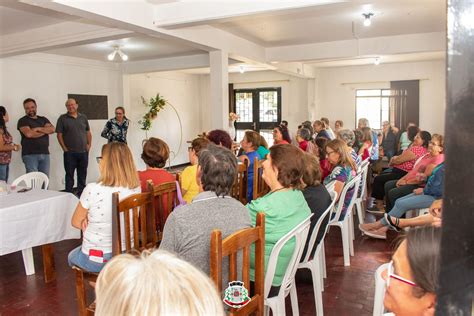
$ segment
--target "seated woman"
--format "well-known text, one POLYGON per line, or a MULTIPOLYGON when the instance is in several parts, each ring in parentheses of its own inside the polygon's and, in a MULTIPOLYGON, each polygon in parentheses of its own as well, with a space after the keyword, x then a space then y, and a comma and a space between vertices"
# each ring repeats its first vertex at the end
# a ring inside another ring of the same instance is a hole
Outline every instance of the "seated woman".
POLYGON ((354 132, 349 129, 340 129, 336 134, 337 139, 339 139, 343 140, 346 144, 348 148, 347 149, 348 152, 355 163, 356 167, 359 168, 361 164, 362 160, 361 158, 353 147, 355 142, 355 136, 354 132))
POLYGON ((326 146, 329 140, 323 137, 319 137, 315 139, 315 143, 318 149, 316 157, 317 156, 319 160, 319 163, 321 171, 321 181, 322 183, 331 172, 332 170, 332 166, 327 158, 326 150, 326 146))
POLYGON ((129 254, 125 254, 114 257, 100 273, 95 290, 97 299, 96 316, 113 315, 117 316, 136 315, 196 315, 200 316, 211 315, 224 316, 223 304, 211 280, 202 272, 189 263, 165 251, 157 250, 151 253, 145 251, 139 256, 133 256, 129 254))
POLYGON ((382 273, 382 277, 385 279, 387 288, 384 299, 384 307, 395 315, 435 315, 436 297, 436 292, 438 288, 441 254, 441 229, 432 227, 423 227, 410 230, 405 238, 399 245, 394 254, 387 270, 382 273))
POLYGON ((274 145, 283 144, 289 144, 291 143, 291 139, 289 135, 288 128, 283 125, 278 125, 274 128, 273 133, 274 145))
POLYGON ((409 210, 427 208, 437 199, 442 198, 444 178, 444 162, 435 168, 432 175, 428 180, 425 188, 420 188, 416 189, 410 194, 396 200, 395 204, 388 214, 385 214, 384 218, 374 223, 363 224, 359 225, 360 230, 366 235, 375 238, 382 239, 386 239, 386 233, 389 228, 399 231, 400 229, 397 225, 396 218, 399 218, 409 210))
POLYGON ((241 162, 248 161, 247 184, 247 200, 248 202, 252 201, 253 197, 253 191, 254 169, 254 159, 261 160, 257 150, 259 146, 260 139, 260 135, 256 132, 251 130, 246 130, 243 138, 240 143, 242 148, 245 153, 238 157, 241 162))
POLYGON ((324 122, 317 120, 313 123, 313 128, 315 133, 317 134, 316 137, 323 137, 329 140, 331 140, 331 138, 329 134, 326 130, 326 126, 324 122))
POLYGON ((429 209, 429 213, 421 215, 411 218, 391 218, 391 220, 394 224, 394 228, 402 229, 411 227, 428 226, 441 227, 442 221, 441 223, 442 215, 442 198, 434 201, 431 205, 429 209))
POLYGON ((401 153, 413 144, 414 139, 416 136, 420 131, 420 129, 413 123, 408 123, 406 130, 401 135, 397 145, 398 153, 401 153))
POLYGON ((408 172, 412 170, 417 159, 421 157, 427 153, 427 148, 431 139, 431 134, 426 131, 421 131, 415 138, 413 144, 400 155, 392 157, 392 158, 389 164, 391 168, 387 169, 375 178, 372 187, 372 196, 376 201, 375 207, 367 211, 377 213, 383 213, 383 202, 385 195, 385 182, 392 180, 397 180, 405 176, 408 172))
POLYGON ((147 191, 147 181, 151 180, 155 186, 167 182, 174 182, 176 179, 174 175, 170 173, 163 169, 164 168, 169 157, 169 148, 167 144, 161 139, 152 137, 145 142, 143 146, 143 151, 141 157, 146 165, 146 170, 138 172, 139 177, 141 184, 142 191, 147 191))
POLYGON ((206 136, 208 140, 215 144, 229 149, 232 150, 233 141, 228 132, 227 132, 223 130, 217 129, 209 132, 208 132, 206 136))
POLYGON ((312 136, 309 130, 305 128, 299 128, 297 132, 296 139, 298 143, 299 148, 303 151, 306 152, 308 149, 308 144, 311 140, 311 136, 312 136))
POLYGON ((259 136, 259 143, 257 151, 259 155, 261 160, 264 159, 266 159, 266 157, 268 154, 269 153, 268 144, 265 138, 260 134, 258 134, 259 136))
MULTIPOLYGON (((298 189, 302 186, 301 179, 305 170, 304 161, 304 153, 298 148, 292 145, 286 144, 282 145, 272 146, 266 160, 263 164, 263 179, 269 186, 271 191, 266 195, 247 204, 252 223, 255 226, 257 213, 260 212, 265 212, 265 268, 267 266, 271 251, 278 240, 307 218, 312 213, 306 202, 302 192, 298 189)), ((272 289, 270 292, 270 297, 276 295, 281 284, 295 246, 295 240, 290 240, 281 250, 272 284, 272 289)), ((250 278, 254 281, 254 253, 251 251, 251 265, 250 278)))
POLYGON ((438 134, 433 134, 428 147, 428 154, 425 154, 421 160, 416 163, 413 169, 404 176, 398 180, 393 180, 386 182, 384 190, 385 190, 386 204, 386 209, 391 210, 396 200, 399 198, 409 194, 415 189, 421 186, 424 186, 426 179, 431 175, 434 168, 445 160, 443 152, 444 145, 443 136, 438 134))
POLYGON ((82 245, 71 251, 68 256, 68 261, 70 266, 77 266, 89 272, 99 272, 111 257, 112 253, 112 193, 119 192, 120 198, 123 199, 130 195, 140 192, 140 184, 132 155, 127 145, 123 143, 115 142, 106 144, 102 148, 102 156, 98 158, 100 176, 97 182, 88 184, 81 195, 80 200, 73 215, 71 223, 75 227, 83 230, 83 240, 82 245))
MULTIPOLYGON (((356 167, 346 148, 347 147, 345 142, 339 139, 335 139, 327 143, 326 150, 327 158, 333 168, 331 174, 324 180, 324 184, 327 185, 332 182, 334 182, 334 191, 337 192, 337 200, 340 196, 345 184, 351 181, 356 174, 356 167)), ((339 220, 343 220, 347 212, 347 208, 354 193, 354 188, 352 188, 347 191, 339 220)))
MULTIPOLYGON (((303 192, 304 197, 313 215, 311 219, 311 224, 302 259, 303 259, 307 252, 311 235, 315 227, 317 222, 332 202, 331 197, 325 186, 321 184, 321 172, 319 166, 319 161, 317 157, 308 153, 305 153, 305 170, 302 179, 305 186, 303 192)), ((329 218, 327 215, 327 219, 323 221, 319 229, 319 230, 314 247, 311 252, 311 256, 313 256, 317 246, 323 238, 329 218)))
POLYGON ((191 146, 188 151, 191 166, 186 167, 181 174, 180 181, 181 179, 181 186, 182 190, 183 198, 187 203, 191 203, 193 198, 199 193, 199 186, 196 179, 198 159, 198 155, 202 149, 206 148, 209 143, 208 139, 202 137, 198 137, 192 141, 191 146))
POLYGON ((363 161, 369 158, 370 158, 370 154, 372 150, 372 131, 370 127, 364 127, 361 129, 362 135, 362 146, 359 148, 358 155, 361 155, 361 160, 363 161))

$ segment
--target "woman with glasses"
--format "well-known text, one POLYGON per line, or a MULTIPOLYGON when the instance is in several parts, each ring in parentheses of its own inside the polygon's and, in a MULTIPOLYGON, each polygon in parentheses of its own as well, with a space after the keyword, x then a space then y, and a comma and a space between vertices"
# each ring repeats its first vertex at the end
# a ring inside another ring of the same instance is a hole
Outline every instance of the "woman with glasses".
POLYGON ((438 134, 433 134, 428 146, 428 153, 423 156, 420 161, 417 162, 411 171, 410 171, 404 176, 398 180, 392 180, 385 183, 386 210, 391 210, 396 200, 413 192, 413 190, 419 187, 424 187, 427 179, 430 177, 435 167, 444 161, 444 156, 443 152, 444 148, 444 139, 442 135, 438 134))
MULTIPOLYGON (((354 162, 347 150, 347 145, 343 140, 335 139, 336 140, 329 141, 326 146, 326 157, 333 168, 330 175, 325 178, 324 185, 327 185, 334 181, 334 191, 337 192, 338 200, 340 196, 345 184, 351 181, 356 174, 356 167, 354 162)), ((347 190, 342 211, 339 219, 342 220, 347 212, 347 208, 354 193, 354 188, 347 190)))
POLYGON ((398 246, 387 269, 382 275, 386 282, 386 291, 384 299, 384 307, 395 315, 434 315, 436 304, 436 291, 438 287, 438 282, 440 267, 440 255, 441 229, 432 227, 423 227, 410 230, 405 238, 398 246))
POLYGON ((100 176, 97 182, 88 184, 82 193, 78 204, 71 220, 72 226, 82 230, 83 234, 83 240, 82 245, 71 251, 68 256, 68 261, 70 266, 77 266, 89 272, 99 272, 111 257, 112 253, 112 193, 119 192, 120 200, 136 193, 140 193, 140 184, 133 157, 127 145, 123 143, 113 142, 103 146, 101 157, 97 157, 100 176))
POLYGON ((112 142, 118 142, 127 143, 127 133, 129 125, 129 119, 125 115, 125 109, 120 106, 115 109, 115 117, 109 120, 106 124, 101 134, 101 136, 107 139, 109 143, 112 142))

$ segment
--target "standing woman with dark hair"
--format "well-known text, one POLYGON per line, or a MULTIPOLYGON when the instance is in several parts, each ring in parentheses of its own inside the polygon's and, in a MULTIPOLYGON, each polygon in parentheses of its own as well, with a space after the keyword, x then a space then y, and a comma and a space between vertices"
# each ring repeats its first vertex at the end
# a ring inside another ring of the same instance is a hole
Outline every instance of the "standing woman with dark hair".
POLYGON ((13 143, 12 135, 7 130, 6 124, 9 120, 9 116, 4 106, 0 106, 0 181, 8 182, 9 170, 9 165, 11 158, 12 151, 18 151, 22 146, 13 143))
POLYGON ((127 143, 126 136, 127 138, 127 133, 129 125, 129 119, 125 115, 125 111, 124 107, 120 106, 115 109, 115 117, 109 120, 106 124, 101 134, 101 136, 107 139, 109 143, 114 141, 118 142, 127 143))

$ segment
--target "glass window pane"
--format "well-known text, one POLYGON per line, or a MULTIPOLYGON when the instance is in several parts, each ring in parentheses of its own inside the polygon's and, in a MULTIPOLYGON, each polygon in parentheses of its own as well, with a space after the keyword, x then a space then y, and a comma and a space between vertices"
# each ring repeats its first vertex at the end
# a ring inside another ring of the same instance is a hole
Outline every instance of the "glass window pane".
POLYGON ((239 142, 243 139, 245 132, 245 130, 243 129, 237 129, 236 132, 236 141, 239 142))
POLYGON ((379 89, 371 89, 369 90, 356 90, 356 96, 380 96, 381 94, 381 90, 379 89))
POLYGON ((273 141, 274 143, 273 137, 273 133, 272 135, 273 130, 267 130, 261 129, 260 132, 260 134, 264 137, 267 142, 269 147, 273 146, 273 141))
POLYGON ((380 98, 368 97, 370 98, 358 97, 356 99, 356 122, 361 118, 365 118, 369 120, 370 127, 376 129, 380 129, 381 127, 380 115, 381 109, 381 102, 380 98))
POLYGON ((252 122, 253 120, 253 104, 252 93, 250 92, 239 92, 235 94, 236 110, 236 114, 240 117, 238 121, 239 122, 252 122))
POLYGON ((259 112, 259 118, 260 122, 277 122, 278 118, 278 104, 277 91, 264 91, 259 93, 259 101, 260 105, 259 112))

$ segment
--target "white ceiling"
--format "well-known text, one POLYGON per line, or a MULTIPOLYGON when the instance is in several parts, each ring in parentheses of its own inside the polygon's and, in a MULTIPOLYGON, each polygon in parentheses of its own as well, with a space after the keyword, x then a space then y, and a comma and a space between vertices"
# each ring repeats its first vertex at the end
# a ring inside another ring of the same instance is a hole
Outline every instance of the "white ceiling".
POLYGON ((373 0, 368 5, 356 0, 344 3, 329 4, 291 11, 293 13, 276 13, 257 16, 236 18, 232 21, 216 24, 219 28, 267 47, 292 45, 353 39, 352 22, 354 22, 355 35, 360 38, 446 31, 446 1, 442 0, 373 0), (371 12, 375 13, 371 27, 364 27, 362 13, 371 12))
MULTIPOLYGON (((107 61, 107 55, 113 51, 113 46, 119 46, 123 52, 129 56, 129 61, 134 61, 170 57, 188 55, 203 54, 204 52, 200 50, 193 49, 187 46, 181 44, 177 44, 167 40, 150 37, 142 35, 137 36, 108 41, 77 46, 51 50, 46 52, 54 54, 98 60, 107 61)), ((116 57, 113 62, 121 62, 120 58, 116 57)))

